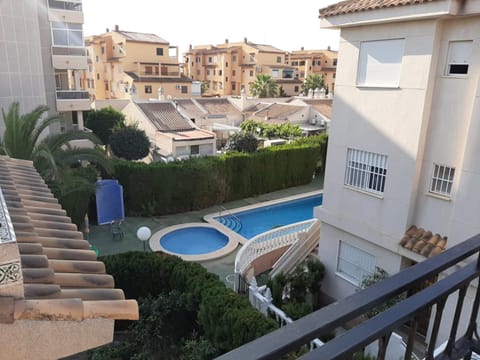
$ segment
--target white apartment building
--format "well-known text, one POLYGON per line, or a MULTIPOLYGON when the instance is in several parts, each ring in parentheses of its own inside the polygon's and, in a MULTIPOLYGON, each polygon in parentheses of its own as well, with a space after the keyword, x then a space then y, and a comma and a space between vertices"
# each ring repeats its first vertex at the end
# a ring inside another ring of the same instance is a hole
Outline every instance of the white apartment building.
MULTIPOLYGON (((87 91, 82 91, 80 85, 80 75, 82 70, 88 68, 82 28, 84 19, 81 0, 2 0, 0 4, 0 108, 7 110, 11 103, 18 100, 22 113, 28 112, 40 105, 47 105, 52 113, 60 113, 65 120, 64 129, 52 129, 53 131, 68 130, 72 128, 83 128, 83 111, 91 109, 87 91)), ((3 119, 0 118, 0 133, 3 132, 3 119)))
MULTIPOLYGON (((480 232, 480 1, 440 0, 374 0, 358 1, 352 0, 339 3, 320 10, 321 27, 331 29, 341 29, 341 35, 325 179, 323 205, 315 210, 315 216, 322 221, 318 256, 327 268, 322 290, 337 299, 346 297, 357 290, 363 278, 379 267, 392 274, 458 243, 480 232), (402 239, 409 239, 405 235, 412 225, 432 232, 424 233, 425 241, 443 239, 424 253, 418 248, 407 248, 402 239)), ((454 307, 446 305, 445 322, 453 316, 454 307)), ((440 339, 448 337, 444 326, 441 330, 440 339)), ((426 315, 426 326, 421 331, 427 332, 430 313, 426 315)))

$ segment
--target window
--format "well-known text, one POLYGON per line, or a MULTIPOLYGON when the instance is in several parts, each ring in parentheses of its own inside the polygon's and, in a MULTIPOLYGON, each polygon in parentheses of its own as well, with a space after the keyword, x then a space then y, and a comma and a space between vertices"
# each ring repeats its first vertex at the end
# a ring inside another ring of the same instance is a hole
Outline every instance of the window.
POLYGON ((299 93, 299 86, 297 85, 295 86, 294 87, 294 91, 295 93, 299 93))
POLYGON ((145 74, 149 75, 153 74, 153 70, 152 66, 145 66, 145 74))
POLYGON ((292 61, 291 65, 294 66, 298 66, 298 61, 292 61))
POLYGON ((222 76, 223 73, 222 70, 219 70, 219 76, 222 76))
POLYGON ((97 54, 95 58, 96 62, 99 62, 99 57, 97 54))
POLYGON ((249 73, 250 77, 253 77, 254 75, 253 69, 252 71, 251 69, 249 73))
POLYGON ((345 185, 351 186, 365 191, 377 194, 383 194, 384 190, 387 171, 387 156, 370 152, 348 148, 345 177, 345 185))
POLYGON ((108 91, 109 91, 109 83, 106 79, 104 82, 105 86, 105 90, 108 91))
POLYGON ((385 40, 361 42, 357 78, 357 85, 362 86, 395 87, 399 87, 402 60, 404 51, 405 39, 393 39, 391 40, 385 40))
POLYGON ((196 72, 197 76, 200 76, 201 74, 201 73, 200 69, 197 69, 196 72))
POLYGON ((228 60, 225 64, 225 67, 228 68, 228 60))
POLYGON ((183 94, 187 94, 188 92, 188 86, 181 86, 181 93, 183 94))
POLYGON ((52 32, 53 44, 54 46, 73 47, 84 47, 83 36, 82 25, 78 24, 58 22, 52 22, 52 32))
POLYGON ((150 85, 145 85, 144 90, 146 94, 151 94, 152 92, 152 86, 150 85))
POLYGON ((430 192, 441 195, 450 197, 454 178, 455 170, 454 168, 442 165, 434 164, 434 169, 430 188, 430 192))
POLYGON ((235 76, 236 74, 236 70, 232 70, 232 76, 235 76))
POLYGON ((272 69, 272 78, 278 78, 279 76, 279 70, 277 69, 272 69))
POLYGON ((199 154, 199 145, 191 145, 190 148, 190 153, 191 155, 195 155, 199 154))
POLYGON ((333 66, 337 66, 337 59, 333 59, 333 66))
POLYGON ((48 1, 49 5, 49 8, 61 9, 63 10, 78 11, 82 11, 82 4, 79 0, 79 2, 69 1, 54 0, 50 0, 48 1))
POLYGON ((101 54, 105 54, 105 47, 102 46, 101 49, 101 54))
POLYGON ((196 64, 197 63, 200 63, 201 61, 201 57, 197 56, 195 59, 196 64))
POLYGON ((467 75, 468 71, 472 48, 473 41, 453 41, 449 43, 447 64, 446 75, 454 76, 458 76, 467 75))
POLYGON ((208 63, 212 63, 213 62, 213 58, 212 57, 208 57, 208 63))
POLYGON ((299 64, 301 65, 299 66, 304 66, 305 65, 305 61, 303 60, 302 61, 301 60, 299 64))
POLYGON ((237 61, 237 55, 233 55, 232 57, 232 61, 235 62, 237 61))
POLYGON ((339 247, 337 263, 337 273, 348 281, 359 287, 365 277, 371 275, 375 272, 375 257, 367 252, 360 249, 345 242, 341 241, 339 243, 339 247))
POLYGON ((229 80, 228 76, 226 77, 225 78, 225 82, 228 82, 229 80))
POLYGON ((207 68, 206 73, 207 76, 210 75, 210 70, 208 69, 207 68))
POLYGON ((156 48, 156 55, 159 56, 163 56, 163 48, 156 48))
POLYGON ((282 61, 282 57, 281 56, 277 56, 276 58, 276 62, 279 63, 283 62, 282 61))
POLYGON ((236 84, 234 81, 231 85, 232 91, 235 91, 236 89, 236 84))
POLYGON ((99 79, 100 81, 100 75, 98 72, 96 76, 98 81, 99 79))
POLYGON ((293 70, 289 69, 284 69, 283 72, 283 78, 292 79, 293 77, 293 70))

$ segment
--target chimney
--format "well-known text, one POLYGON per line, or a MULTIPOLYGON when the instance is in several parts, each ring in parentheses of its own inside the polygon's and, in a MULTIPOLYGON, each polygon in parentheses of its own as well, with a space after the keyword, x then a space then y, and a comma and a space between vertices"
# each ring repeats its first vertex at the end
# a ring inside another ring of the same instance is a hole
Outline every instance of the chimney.
POLYGON ((229 43, 228 39, 225 39, 225 44, 228 44, 229 43))
POLYGON ((110 30, 109 28, 106 28, 106 29, 107 34, 110 30))
POLYGON ((119 25, 115 25, 115 31, 117 31, 118 33, 119 29, 119 25))
POLYGON ((327 48, 328 51, 331 51, 331 47, 329 45, 327 48))
POLYGON ((244 43, 247 43, 247 37, 244 37, 244 43))
POLYGON ((192 44, 189 44, 189 50, 192 50, 192 44))
POLYGON ((302 51, 304 51, 304 47, 302 45, 301 50, 302 51))

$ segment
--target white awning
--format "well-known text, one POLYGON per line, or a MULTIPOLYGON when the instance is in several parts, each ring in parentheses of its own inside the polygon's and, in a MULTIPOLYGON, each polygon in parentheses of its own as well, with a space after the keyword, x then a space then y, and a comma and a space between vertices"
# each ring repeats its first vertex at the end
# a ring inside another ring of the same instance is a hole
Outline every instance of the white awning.
POLYGON ((241 130, 241 128, 224 124, 218 123, 213 123, 212 127, 212 131, 233 131, 237 132, 241 130))

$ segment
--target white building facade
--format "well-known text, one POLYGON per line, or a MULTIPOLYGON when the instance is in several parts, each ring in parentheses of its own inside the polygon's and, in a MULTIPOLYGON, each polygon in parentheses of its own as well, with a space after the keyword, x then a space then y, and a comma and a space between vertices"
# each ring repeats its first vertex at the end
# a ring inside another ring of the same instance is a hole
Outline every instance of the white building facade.
MULTIPOLYGON (((315 210, 315 216, 322 221, 319 255, 327 270, 323 286, 325 292, 337 299, 350 295, 358 289, 363 278, 379 267, 392 274, 425 258, 421 255, 401 247, 400 241, 410 226, 414 225, 448 237, 448 248, 480 232, 480 80, 480 1, 434 0, 430 1, 405 1, 394 4, 390 1, 376 1, 375 9, 369 8, 369 1, 333 5, 320 11, 322 27, 342 29, 325 177, 323 205, 315 210)), ((448 334, 442 332, 440 338, 445 338, 448 334)))

